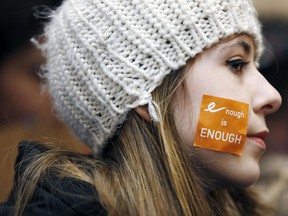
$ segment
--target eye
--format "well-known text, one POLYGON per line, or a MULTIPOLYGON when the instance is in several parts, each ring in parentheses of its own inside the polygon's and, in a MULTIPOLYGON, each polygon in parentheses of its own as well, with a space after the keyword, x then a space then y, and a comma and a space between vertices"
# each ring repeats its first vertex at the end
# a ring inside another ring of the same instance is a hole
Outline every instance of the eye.
POLYGON ((242 71, 244 67, 248 65, 249 63, 249 61, 245 61, 242 59, 230 59, 232 60, 228 60, 226 61, 226 65, 228 65, 232 70, 234 72, 238 73, 242 71))

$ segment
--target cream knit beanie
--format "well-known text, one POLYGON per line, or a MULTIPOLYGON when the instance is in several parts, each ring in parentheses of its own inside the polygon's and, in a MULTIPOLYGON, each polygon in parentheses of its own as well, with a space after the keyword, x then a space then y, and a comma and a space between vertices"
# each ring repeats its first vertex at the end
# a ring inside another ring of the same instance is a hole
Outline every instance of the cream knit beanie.
POLYGON ((52 20, 46 28, 47 41, 42 47, 47 57, 46 70, 48 71, 45 75, 50 92, 55 102, 55 108, 59 114, 77 134, 80 139, 92 147, 95 153, 99 153, 123 122, 127 113, 132 109, 141 105, 148 104, 149 112, 153 119, 157 122, 157 117, 152 100, 151 93, 162 81, 167 74, 184 66, 186 61, 222 39, 234 34, 247 33, 253 37, 256 47, 256 59, 260 57, 262 46, 260 27, 255 9, 250 0, 66 0, 52 15, 52 20))

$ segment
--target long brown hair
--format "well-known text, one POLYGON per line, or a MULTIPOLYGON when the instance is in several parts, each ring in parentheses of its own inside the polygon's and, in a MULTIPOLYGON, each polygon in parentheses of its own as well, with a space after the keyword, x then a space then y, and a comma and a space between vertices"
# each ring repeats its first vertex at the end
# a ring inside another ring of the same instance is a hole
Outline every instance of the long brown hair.
POLYGON ((187 216, 210 215, 220 216, 229 215, 267 215, 267 209, 264 205, 260 205, 255 197, 255 194, 246 190, 229 190, 221 189, 214 185, 210 184, 205 175, 197 165, 197 156, 190 150, 182 144, 176 129, 174 121, 172 104, 174 99, 176 90, 180 88, 185 91, 184 81, 186 69, 173 72, 166 77, 161 85, 153 93, 153 99, 157 107, 159 120, 157 124, 148 122, 142 118, 133 110, 127 115, 125 121, 104 150, 99 159, 88 159, 72 153, 62 152, 58 150, 52 150, 40 156, 29 168, 24 175, 16 205, 16 215, 21 215, 28 200, 27 194, 31 195, 36 184, 39 179, 45 177, 44 173, 51 169, 59 175, 73 177, 94 185, 103 206, 111 216, 118 215, 137 215, 146 216, 171 215, 175 216, 183 215, 187 216), (75 157, 86 162, 93 172, 87 172, 87 168, 74 163, 75 157), (28 176, 30 180, 29 185, 25 180, 28 176))

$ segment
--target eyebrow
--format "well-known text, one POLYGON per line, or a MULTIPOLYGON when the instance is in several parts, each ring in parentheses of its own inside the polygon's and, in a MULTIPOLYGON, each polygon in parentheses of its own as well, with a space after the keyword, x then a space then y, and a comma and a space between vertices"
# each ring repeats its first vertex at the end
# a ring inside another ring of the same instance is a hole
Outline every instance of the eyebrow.
POLYGON ((221 48, 224 49, 230 48, 234 46, 240 46, 244 51, 246 55, 249 55, 251 52, 251 45, 250 45, 246 42, 243 40, 239 41, 230 43, 223 45, 225 46, 221 48))
POLYGON ((247 42, 243 41, 239 41, 238 44, 241 45, 247 55, 249 55, 251 52, 251 47, 247 42))

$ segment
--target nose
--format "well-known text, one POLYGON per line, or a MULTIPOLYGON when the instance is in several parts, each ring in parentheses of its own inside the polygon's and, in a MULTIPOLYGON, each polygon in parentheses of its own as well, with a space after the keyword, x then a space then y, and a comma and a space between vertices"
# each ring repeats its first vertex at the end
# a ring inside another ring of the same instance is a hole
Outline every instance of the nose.
POLYGON ((260 76, 258 78, 256 82, 254 85, 256 89, 255 93, 256 93, 253 98, 253 102, 252 105, 255 112, 261 112, 265 115, 267 115, 273 113, 277 111, 281 105, 282 101, 282 99, 279 93, 266 79, 258 70, 260 76))

